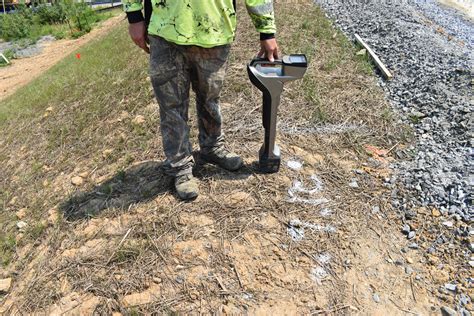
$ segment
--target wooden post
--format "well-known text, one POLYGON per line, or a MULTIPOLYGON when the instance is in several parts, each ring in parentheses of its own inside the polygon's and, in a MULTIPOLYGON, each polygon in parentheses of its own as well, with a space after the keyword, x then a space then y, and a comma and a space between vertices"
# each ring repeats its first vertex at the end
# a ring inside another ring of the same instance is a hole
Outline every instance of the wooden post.
POLYGON ((363 41, 361 37, 357 34, 355 34, 356 41, 363 47, 365 48, 377 67, 382 73, 386 80, 391 80, 393 77, 392 73, 388 70, 388 69, 382 62, 380 59, 370 47, 368 44, 363 41))
MULTIPOLYGON (((5 57, 3 53, 0 53, 0 55, 4 60, 7 64, 10 64, 10 61, 5 57)), ((2 2, 4 2, 3 0, 2 2)))

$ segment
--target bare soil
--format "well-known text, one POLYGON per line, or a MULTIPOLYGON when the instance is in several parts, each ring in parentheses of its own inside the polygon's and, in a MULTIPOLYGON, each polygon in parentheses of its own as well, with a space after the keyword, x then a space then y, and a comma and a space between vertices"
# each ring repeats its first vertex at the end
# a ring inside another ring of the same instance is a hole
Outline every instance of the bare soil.
POLYGON ((49 69, 63 58, 83 45, 104 34, 119 23, 123 18, 123 16, 117 16, 108 19, 95 28, 89 33, 77 39, 63 39, 45 43, 41 54, 28 58, 14 59, 11 66, 0 68, 0 101, 8 96, 13 94, 16 90, 30 82, 49 69))

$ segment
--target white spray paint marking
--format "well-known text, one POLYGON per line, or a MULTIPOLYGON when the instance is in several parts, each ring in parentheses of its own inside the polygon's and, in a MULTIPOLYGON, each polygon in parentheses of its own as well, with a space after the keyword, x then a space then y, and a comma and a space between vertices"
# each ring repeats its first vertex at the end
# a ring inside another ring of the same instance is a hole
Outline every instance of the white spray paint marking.
POLYGON ((314 231, 320 232, 322 231, 330 233, 332 233, 336 232, 336 228, 334 226, 330 225, 311 224, 310 224, 305 224, 308 226, 304 226, 314 231))
POLYGON ((319 265, 311 269, 311 277, 314 281, 320 285, 321 285, 322 280, 323 280, 329 276, 329 274, 326 267, 327 267, 332 258, 332 257, 329 253, 325 252, 326 253, 320 253, 315 259, 318 261, 319 265))
POLYGON ((331 256, 329 253, 322 253, 318 255, 316 259, 322 266, 327 265, 330 261, 332 257, 331 256))
POLYGON ((318 199, 311 199, 301 198, 296 196, 291 198, 288 201, 291 203, 296 203, 313 205, 315 206, 325 204, 329 202, 329 200, 324 198, 318 199))
POLYGON ((325 232, 332 233, 336 232, 336 228, 331 225, 323 225, 303 222, 298 219, 294 219, 289 222, 287 231, 294 241, 300 241, 304 238, 305 234, 305 229, 309 229, 313 232, 325 232))
POLYGON ((300 241, 304 238, 304 234, 305 232, 303 227, 297 227, 291 226, 287 228, 287 231, 291 238, 295 241, 300 241))
POLYGON ((322 281, 328 277, 328 273, 327 272, 323 267, 318 266, 311 269, 311 278, 320 285, 321 285, 322 281))
POLYGON ((291 160, 287 162, 287 166, 291 169, 294 170, 299 170, 303 167, 303 163, 299 162, 301 161, 293 160, 291 160))
POLYGON ((296 193, 298 192, 301 193, 311 194, 309 195, 315 194, 321 192, 323 185, 322 181, 315 175, 312 175, 310 178, 314 184, 313 188, 309 189, 308 189, 304 187, 301 181, 294 181, 293 184, 292 188, 290 188, 289 192, 296 193))
POLYGON ((279 125, 280 132, 292 135, 325 134, 338 134, 347 132, 351 131, 355 131, 359 130, 362 131, 366 129, 364 126, 359 126, 351 124, 340 124, 336 125, 332 124, 322 126, 318 127, 290 126, 279 125))
POLYGON ((333 215, 333 214, 332 210, 328 208, 325 208, 320 211, 320 215, 324 217, 329 217, 333 215))
MULTIPOLYGON (((296 203, 314 205, 320 205, 328 203, 330 201, 323 197, 315 197, 314 195, 322 193, 323 187, 323 183, 314 173, 310 178, 312 185, 311 187, 306 187, 301 181, 295 180, 292 185, 288 190, 289 200, 290 203, 296 203)), ((309 229, 313 232, 323 232, 334 233, 337 229, 331 225, 324 225, 308 223, 303 222, 297 219, 293 219, 289 223, 287 230, 288 233, 294 241, 301 241, 305 236, 305 229, 309 229)), ((298 170, 304 166, 300 161, 288 161, 288 166, 294 170, 298 170)), ((332 215, 332 211, 326 208, 321 211, 321 215, 325 217, 332 215)))
POLYGON ((289 202, 293 203, 297 203, 315 205, 322 205, 330 201, 325 198, 312 198, 311 196, 321 192, 323 188, 323 183, 316 175, 312 175, 310 178, 313 183, 313 187, 309 188, 306 188, 301 181, 294 181, 292 187, 288 190, 289 198, 290 196, 289 202), (301 196, 301 194, 306 195, 305 197, 301 196))

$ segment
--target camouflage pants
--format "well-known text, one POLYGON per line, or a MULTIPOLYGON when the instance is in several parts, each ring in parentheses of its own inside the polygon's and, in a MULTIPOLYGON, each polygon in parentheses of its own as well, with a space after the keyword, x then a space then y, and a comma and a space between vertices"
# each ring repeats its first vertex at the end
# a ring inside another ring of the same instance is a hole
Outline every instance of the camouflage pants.
POLYGON ((190 86, 196 94, 196 101, 199 130, 199 142, 201 151, 206 152, 223 145, 222 120, 220 110, 220 93, 223 86, 230 45, 208 48, 176 45, 156 36, 149 36, 151 53, 150 58, 150 77, 160 109, 161 129, 164 151, 167 159, 165 165, 166 173, 175 176, 191 173, 194 162, 192 154, 192 148, 189 137, 188 115, 190 86))

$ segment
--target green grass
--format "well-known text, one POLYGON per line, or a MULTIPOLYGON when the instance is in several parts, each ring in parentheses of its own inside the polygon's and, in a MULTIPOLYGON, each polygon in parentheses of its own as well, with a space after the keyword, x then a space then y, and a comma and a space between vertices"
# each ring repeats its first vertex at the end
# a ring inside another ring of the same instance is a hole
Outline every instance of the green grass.
MULTIPOLYGON (((302 81, 302 89, 307 103, 311 105, 312 109, 309 119, 316 124, 338 124, 345 120, 356 122, 371 120, 370 125, 378 125, 391 124, 391 116, 378 114, 388 109, 382 109, 385 105, 380 93, 374 91, 372 95, 361 91, 361 83, 364 87, 368 82, 360 82, 361 78, 371 77, 374 72, 373 66, 367 57, 356 55, 358 48, 352 43, 339 31, 334 28, 331 21, 326 18, 324 13, 317 5, 301 15, 300 11, 295 9, 292 13, 287 12, 286 20, 290 20, 299 15, 298 26, 291 25, 282 31, 292 35, 279 38, 281 46, 289 53, 297 52, 306 54, 312 67, 302 81), (373 111, 368 114, 366 108, 379 107, 381 111, 373 111), (290 32, 296 28, 299 32, 290 32)), ((368 89, 375 90, 371 85, 368 89)))
POLYGON ((108 36, 78 50, 81 55, 80 59, 75 58, 75 53, 71 54, 40 77, 23 88, 19 89, 17 93, 0 103, 0 126, 8 120, 20 115, 25 116, 37 116, 49 106, 58 105, 73 107, 79 103, 84 111, 77 111, 77 117, 72 127, 69 123, 55 128, 51 133, 51 140, 56 146, 63 140, 61 135, 71 134, 72 131, 78 133, 89 124, 92 117, 102 116, 108 112, 110 103, 119 101, 132 91, 137 91, 136 87, 139 82, 143 83, 146 75, 146 56, 141 56, 141 62, 137 63, 138 58, 132 58, 131 52, 137 52, 129 41, 122 27, 115 30, 108 36), (131 69, 130 64, 140 64, 137 68, 131 69), (123 81, 124 76, 129 79, 123 81))
POLYGON ((3 233, 0 232, 0 266, 6 266, 9 264, 12 259, 16 244, 14 235, 13 234, 3 233))
MULTIPOLYGON (((16 207, 7 206, 14 194, 9 192, 21 192, 25 196, 20 202, 36 210, 32 214, 35 218, 28 219, 28 223, 32 225, 25 236, 29 239, 40 238, 46 227, 33 224, 41 221, 49 208, 44 202, 44 196, 38 193, 45 189, 42 182, 56 178, 59 174, 54 171, 72 170, 77 162, 69 158, 93 156, 95 152, 99 153, 96 157, 92 158, 93 162, 103 166, 111 165, 116 160, 125 157, 123 164, 134 160, 128 151, 132 148, 143 147, 145 142, 155 134, 152 128, 134 128, 128 121, 122 124, 132 131, 126 134, 127 141, 113 140, 114 155, 105 159, 101 154, 105 136, 113 134, 118 126, 111 124, 103 125, 109 115, 116 115, 124 110, 129 111, 132 115, 140 105, 144 107, 151 101, 150 83, 146 81, 147 73, 147 55, 138 50, 129 39, 125 24, 121 24, 106 36, 94 40, 89 44, 76 51, 81 54, 81 58, 77 60, 75 51, 25 87, 19 89, 15 94, 0 102, 0 155, 2 180, 17 177, 16 183, 0 181, 0 211, 5 215, 0 218, 0 253, 5 263, 9 262, 15 246, 12 242, 16 233, 15 221, 5 214, 14 214, 16 207), (6 167, 5 163, 12 155, 21 151, 21 144, 29 144, 24 150, 33 149, 24 164, 24 168, 16 170, 6 167), (17 133, 19 126, 25 124, 37 130, 37 134, 25 133, 17 133), (47 174, 42 166, 53 164, 58 169, 47 174), (48 107, 53 107, 49 119, 44 119, 43 115, 48 107), (66 148, 67 155, 62 156, 66 148)), ((51 197, 49 202, 60 201, 64 196, 51 197)))

